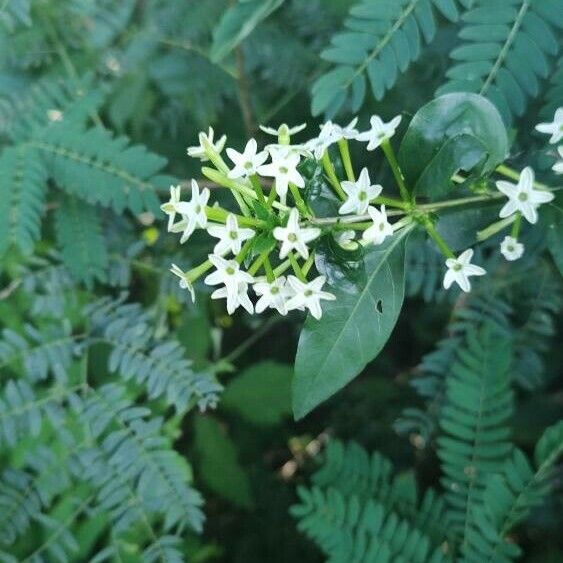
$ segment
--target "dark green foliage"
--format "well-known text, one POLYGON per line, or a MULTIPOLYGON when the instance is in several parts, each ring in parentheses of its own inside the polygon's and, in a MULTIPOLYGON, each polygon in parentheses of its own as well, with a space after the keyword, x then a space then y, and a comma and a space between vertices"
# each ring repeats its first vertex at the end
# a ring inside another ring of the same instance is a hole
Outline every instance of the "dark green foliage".
POLYGON ((557 54, 560 44, 555 29, 563 27, 560 16, 563 6, 561 0, 534 1, 530 0, 476 0, 472 9, 464 13, 462 17, 464 24, 459 34, 462 44, 451 52, 451 56, 455 63, 447 72, 449 82, 439 89, 439 93, 458 91, 470 91, 487 96, 497 107, 507 123, 511 123, 514 116, 522 115, 530 98, 536 97, 540 92, 540 80, 547 78, 551 72, 553 56, 557 54))

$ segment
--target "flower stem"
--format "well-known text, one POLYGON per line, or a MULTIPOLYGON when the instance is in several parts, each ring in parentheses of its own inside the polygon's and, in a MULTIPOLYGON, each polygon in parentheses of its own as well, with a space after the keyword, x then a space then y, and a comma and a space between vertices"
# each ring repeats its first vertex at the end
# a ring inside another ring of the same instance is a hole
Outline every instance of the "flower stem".
POLYGON ((522 221, 522 217, 521 213, 517 213, 512 226, 511 235, 514 239, 518 239, 518 237, 522 221))
POLYGON ((247 240, 246 240, 241 250, 237 256, 236 255, 235 259, 238 264, 242 264, 242 263, 250 250, 253 243, 254 242, 252 238, 247 240))
POLYGON ((477 232, 477 241, 483 241, 493 236, 515 221, 517 215, 513 215, 499 221, 493 223, 487 227, 477 232))
POLYGON ((189 280, 191 284, 194 282, 212 267, 210 260, 206 260, 206 261, 186 272, 186 276, 189 280))
POLYGON ((349 144, 347 139, 342 139, 338 141, 338 145, 343 165, 347 175, 348 181, 355 182, 355 177, 350 154, 349 148, 349 144))
POLYGON ((265 257, 262 252, 251 265, 248 270, 248 273, 253 276, 257 273, 262 265, 263 265, 265 257))
POLYGON ((432 223, 429 218, 426 217, 423 223, 426 230, 431 237, 436 243, 439 249, 445 257, 455 259, 455 255, 441 236, 437 231, 432 223))
POLYGON ((274 269, 274 275, 277 277, 284 273, 290 266, 291 268, 291 264, 290 260, 286 260, 283 262, 274 269))
POLYGON ((274 281, 276 277, 273 269, 270 262, 269 257, 269 252, 265 252, 261 254, 264 255, 264 268, 266 273, 267 281, 270 283, 274 281))
POLYGON ((249 178, 252 184, 258 197, 258 201, 263 204, 267 203, 266 202, 266 201, 262 187, 258 177, 255 173, 254 175, 253 175, 249 178))
POLYGON ((403 209, 407 210, 410 206, 410 204, 403 201, 400 201, 396 199, 382 196, 377 197, 370 201, 370 203, 383 204, 387 206, 392 207, 403 209))
POLYGON ((344 202, 347 198, 346 193, 344 192, 336 175, 335 170, 329 155, 328 150, 325 150, 322 159, 322 164, 326 174, 327 174, 330 183, 336 193, 340 198, 344 202))
POLYGON ((335 230, 365 230, 374 224, 371 222, 353 222, 351 223, 337 223, 331 226, 335 230))
POLYGON ((268 197, 266 204, 269 210, 270 209, 271 209, 275 201, 277 194, 276 190, 275 189, 273 185, 272 187, 268 197))
POLYGON ((408 190, 405 184, 404 178, 398 163, 393 149, 389 139, 385 139, 381 145, 383 151, 388 161, 400 191, 401 196, 404 202, 407 203, 411 201, 411 198, 408 190))
POLYGON ((305 276, 307 276, 311 268, 314 263, 315 251, 313 250, 310 254, 306 261, 304 263, 302 267, 302 271, 305 276))
POLYGON ((305 202, 301 196, 299 192, 299 188, 293 184, 289 182, 289 188, 291 192, 296 205, 300 212, 302 216, 307 217, 311 215, 307 208, 305 202))
MULTIPOLYGON (((496 167, 496 172, 504 176, 514 180, 518 181, 520 177, 520 173, 513 169, 503 164, 496 167)), ((540 182, 534 181, 533 184, 534 187, 541 190, 550 190, 549 186, 540 182)))
POLYGON ((303 272, 296 258, 293 253, 294 252, 290 252, 288 255, 289 260, 291 264, 293 270, 295 274, 299 280, 306 283, 307 281, 306 277, 303 272))
POLYGON ((262 228, 267 226, 266 222, 251 217, 247 217, 232 213, 220 207, 206 207, 205 211, 208 219, 217 222, 225 223, 228 215, 233 214, 237 219, 238 223, 242 226, 262 228))

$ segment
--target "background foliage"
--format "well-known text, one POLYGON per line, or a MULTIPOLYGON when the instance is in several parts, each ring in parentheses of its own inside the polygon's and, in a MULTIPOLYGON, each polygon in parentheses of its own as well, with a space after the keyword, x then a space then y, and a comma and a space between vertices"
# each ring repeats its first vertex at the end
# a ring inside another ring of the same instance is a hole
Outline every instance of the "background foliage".
MULTIPOLYGON (((553 148, 532 128, 539 120, 549 120, 563 99, 562 0, 192 0, 180 3, 169 0, 8 0, 0 3, 0 536, 1 561, 321 561, 324 554, 335 560, 442 560, 444 542, 466 561, 510 561, 522 550, 526 561, 563 560, 560 481, 551 472, 561 440, 562 393, 560 376, 561 238, 560 202, 550 208, 552 228, 524 232, 527 256, 509 267, 485 244, 481 261, 491 275, 468 296, 441 292, 442 258, 418 232, 413 234, 406 252, 406 301, 391 339, 379 357, 353 383, 299 423, 291 422, 290 382, 301 318, 230 318, 201 286, 194 306, 167 272, 169 262, 196 263, 209 249, 195 239, 186 251, 165 234, 158 206, 171 185, 197 175, 197 164, 184 156, 200 130, 212 125, 237 148, 263 124, 308 122, 311 137, 324 114, 345 123, 356 113, 364 125, 371 113, 409 118, 437 92, 466 91, 484 94, 496 105, 509 131, 511 163, 516 169, 530 163, 552 185, 553 148), (476 432, 474 421, 488 403, 493 405, 476 432), (476 376, 481 396, 470 393, 476 376)), ((471 209, 442 216, 438 228, 458 250, 473 242, 459 225, 486 226, 491 217, 471 209)), ((387 168, 369 161, 370 173, 385 186, 392 184, 387 168)))

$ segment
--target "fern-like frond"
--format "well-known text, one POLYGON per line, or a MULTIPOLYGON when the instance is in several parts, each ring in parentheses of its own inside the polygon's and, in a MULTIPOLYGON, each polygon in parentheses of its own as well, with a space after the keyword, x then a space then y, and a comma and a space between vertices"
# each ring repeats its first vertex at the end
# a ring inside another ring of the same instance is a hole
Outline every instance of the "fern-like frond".
POLYGON ((332 37, 330 46, 321 53, 322 58, 335 66, 316 81, 312 89, 312 112, 315 116, 324 112, 330 115, 335 115, 345 102, 349 101, 353 112, 358 111, 364 101, 367 81, 376 100, 382 99, 386 91, 393 87, 400 73, 405 72, 411 63, 420 57, 422 42, 431 43, 436 31, 436 16, 437 10, 450 21, 456 21, 459 15, 455 0, 363 0, 351 7, 348 19, 344 22, 345 30, 332 37))
POLYGON ((49 174, 57 185, 69 193, 87 201, 109 207, 120 213, 126 208, 138 214, 146 209, 157 213, 159 208, 158 189, 168 187, 171 178, 158 175, 166 163, 166 159, 149 152, 142 145, 130 145, 128 139, 124 137, 114 138, 107 130, 99 128, 83 130, 58 124, 43 129, 29 144, 37 149, 45 158, 49 174))
POLYGON ((522 115, 530 98, 536 97, 540 90, 539 81, 549 75, 551 67, 551 58, 559 51, 559 42, 554 28, 563 27, 560 15, 563 11, 563 0, 476 0, 475 7, 463 14, 464 26, 459 34, 464 44, 452 51, 451 56, 455 63, 447 72, 448 82, 438 90, 438 94, 456 91, 470 91, 486 96, 496 105, 506 122, 511 123, 513 117, 522 115))
POLYGON ((500 472, 512 449, 509 424, 513 409, 513 396, 510 386, 511 343, 489 325, 485 325, 479 332, 470 332, 462 346, 457 351, 457 359, 447 380, 446 404, 441 410, 439 423, 443 434, 438 438, 438 455, 442 462, 443 476, 442 481, 453 527, 462 539, 465 535, 477 509, 482 506, 487 479, 490 474, 500 472))
POLYGON ((45 167, 36 151, 24 145, 5 148, 0 157, 0 256, 11 246, 17 247, 25 254, 31 254, 40 235, 41 227, 41 217, 44 211, 46 183, 47 176, 45 167))
POLYGON ((98 212, 94 207, 72 195, 68 195, 59 199, 59 206, 56 211, 55 220, 56 234, 63 261, 71 274, 77 280, 82 281, 88 286, 92 286, 95 281, 105 281, 108 262, 106 243, 102 233, 98 212))
POLYGON ((560 57, 555 70, 551 75, 548 87, 544 95, 544 102, 540 114, 545 120, 551 120, 553 117, 558 107, 560 107, 563 99, 563 57, 560 57))
POLYGON ((109 371, 118 372, 125 380, 133 380, 146 388, 147 395, 151 399, 162 397, 178 411, 182 411, 196 403, 202 411, 215 406, 222 388, 210 372, 195 372, 186 358, 183 348, 175 338, 160 340, 155 338, 150 317, 138 304, 123 304, 119 301, 103 299, 87 307, 86 314, 90 319, 92 330, 95 337, 99 335, 112 347, 108 362, 109 371))
POLYGON ((0 27, 3 27, 11 32, 19 25, 31 26, 31 20, 30 12, 31 4, 31 0, 12 0, 4 3, 0 8, 0 27))
POLYGON ((345 497, 339 490, 330 488, 326 492, 314 486, 310 491, 304 488, 298 488, 301 504, 292 507, 291 511, 294 516, 299 519, 298 528, 318 545, 331 563, 347 563, 351 561, 375 563, 392 561, 417 563, 428 562, 436 563, 447 560, 440 549, 433 549, 429 538, 393 512, 388 512, 382 504, 370 500, 364 501, 355 496, 345 497))

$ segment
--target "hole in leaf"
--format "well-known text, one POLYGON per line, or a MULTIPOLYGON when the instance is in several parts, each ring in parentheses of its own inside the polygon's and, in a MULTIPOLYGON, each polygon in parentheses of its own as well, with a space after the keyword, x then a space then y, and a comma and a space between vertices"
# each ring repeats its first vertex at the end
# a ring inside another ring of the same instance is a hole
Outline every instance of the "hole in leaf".
POLYGON ((382 301, 380 300, 378 300, 375 307, 376 311, 382 314, 383 314, 383 310, 382 301))

